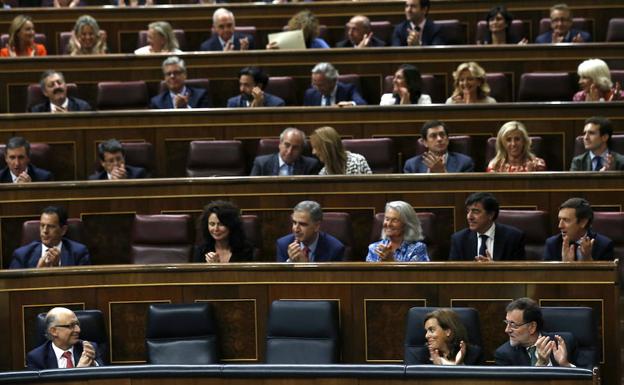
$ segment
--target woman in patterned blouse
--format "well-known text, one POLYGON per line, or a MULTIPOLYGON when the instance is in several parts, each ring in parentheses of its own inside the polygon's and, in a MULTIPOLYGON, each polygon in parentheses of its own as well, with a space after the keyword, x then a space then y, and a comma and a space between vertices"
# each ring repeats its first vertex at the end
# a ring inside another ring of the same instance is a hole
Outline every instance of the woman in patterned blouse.
POLYGON ((349 175, 358 174, 373 174, 364 156, 344 150, 339 133, 333 127, 325 126, 315 130, 310 137, 310 142, 313 154, 317 156, 324 166, 320 171, 318 175, 324 175, 345 174, 349 175))
POLYGON ((546 171, 546 165, 544 160, 534 155, 531 151, 531 140, 525 127, 521 122, 515 121, 511 121, 504 124, 499 130, 496 141, 496 155, 490 162, 486 170, 488 172, 515 172, 546 171))
POLYGON ((393 261, 404 262, 420 262, 429 261, 426 244, 421 241, 423 239, 422 228, 417 215, 413 208, 409 203, 402 201, 394 201, 386 204, 385 213, 381 235, 381 240, 373 243, 368 246, 368 255, 365 257, 367 262, 393 261))

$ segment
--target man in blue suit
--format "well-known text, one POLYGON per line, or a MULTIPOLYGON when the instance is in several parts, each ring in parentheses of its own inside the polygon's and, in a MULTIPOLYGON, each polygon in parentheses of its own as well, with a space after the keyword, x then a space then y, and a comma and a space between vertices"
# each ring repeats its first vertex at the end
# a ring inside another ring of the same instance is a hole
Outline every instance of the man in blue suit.
POLYGON ((211 107, 211 101, 209 93, 206 89, 186 86, 187 72, 185 62, 177 56, 173 56, 164 60, 162 64, 162 68, 166 85, 168 90, 160 94, 153 97, 150 102, 150 109, 174 109, 207 108, 211 107))
POLYGON ((40 219, 40 241, 34 241, 15 250, 9 267, 10 269, 86 265, 91 265, 90 256, 86 246, 80 243, 63 238, 67 231, 67 214, 62 207, 49 206, 43 209, 40 219))
POLYGON ((213 14, 213 19, 212 36, 201 44, 200 51, 229 51, 238 50, 242 51, 254 48, 253 36, 235 32, 235 19, 232 12, 224 8, 218 8, 213 14))
POLYGON ((591 36, 588 32, 577 30, 572 28, 573 20, 571 11, 566 4, 558 4, 550 8, 550 13, 551 31, 549 31, 539 35, 536 39, 536 43, 540 44, 573 43, 591 42, 591 36))
POLYGON ((92 111, 91 106, 85 101, 81 99, 67 96, 67 87, 63 73, 52 70, 47 70, 42 75, 40 79, 40 87, 43 94, 47 99, 46 101, 31 107, 29 112, 50 112, 55 113, 73 111, 92 111))
POLYGON ((79 339, 80 335, 80 324, 74 312, 69 309, 62 307, 55 307, 46 314, 45 322, 47 342, 28 352, 26 359, 27 367, 31 370, 37 370, 97 366, 104 366, 103 353, 98 348, 96 342, 83 341, 79 339))
POLYGON ((441 28, 432 21, 427 18, 430 7, 430 0, 406 0, 405 5, 405 12, 406 20, 395 26, 392 36, 392 46, 409 46, 432 45, 442 45, 446 44, 441 32, 441 28))
POLYGON ((260 68, 251 66, 243 68, 239 72, 239 85, 240 95, 228 99, 227 103, 227 107, 270 107, 285 106, 284 100, 263 90, 269 82, 269 77, 260 68))
POLYGON ((340 107, 358 105, 366 105, 367 103, 361 96, 354 85, 345 83, 338 82, 338 78, 339 74, 332 64, 324 62, 316 64, 312 71, 312 78, 311 76, 312 87, 307 90, 304 95, 304 106, 338 106, 340 107))
POLYGON ((131 179, 138 179, 146 177, 146 170, 141 167, 136 167, 125 164, 125 151, 121 143, 115 139, 110 139, 110 140, 103 142, 98 145, 98 154, 100 161, 103 170, 95 173, 89 176, 89 180, 108 180, 131 179))
POLYGON ((328 234, 320 231, 320 227, 323 215, 321 206, 316 201, 302 201, 294 207, 292 215, 292 234, 283 237, 277 240, 276 250, 277 250, 277 262, 319 262, 342 261, 344 255, 345 247, 339 240, 328 234))
POLYGON ((463 154, 448 151, 449 140, 448 129, 445 123, 436 120, 432 120, 424 123, 421 129, 421 138, 418 140, 426 147, 427 151, 420 155, 411 158, 406 161, 404 168, 404 173, 435 173, 458 172, 470 172, 474 171, 474 163, 471 158, 463 154))
POLYGON ((318 174, 321 168, 320 162, 315 158, 302 155, 305 143, 305 133, 297 128, 289 127, 284 130, 280 135, 279 149, 278 153, 258 156, 254 160, 250 176, 267 176, 272 175, 276 176, 301 175, 311 175, 318 174))
POLYGON ((472 194, 466 199, 465 204, 467 215, 468 228, 458 231, 452 235, 449 260, 464 261, 473 261, 483 262, 507 260, 525 260, 525 236, 523 232, 514 227, 501 224, 495 222, 499 213, 499 203, 491 193, 477 192, 472 194))
POLYGON ((5 152, 5 161, 7 166, 0 171, 0 183, 25 183, 45 181, 49 181, 53 180, 53 176, 49 171, 35 167, 30 162, 31 149, 30 144, 25 138, 16 136, 9 139, 6 145, 5 152))
POLYGON ((558 215, 559 221, 558 227, 561 233, 546 239, 544 260, 551 261, 571 261, 614 260, 614 243, 610 238, 592 231, 591 226, 593 219, 593 211, 589 202, 582 198, 570 198, 561 204, 558 215))

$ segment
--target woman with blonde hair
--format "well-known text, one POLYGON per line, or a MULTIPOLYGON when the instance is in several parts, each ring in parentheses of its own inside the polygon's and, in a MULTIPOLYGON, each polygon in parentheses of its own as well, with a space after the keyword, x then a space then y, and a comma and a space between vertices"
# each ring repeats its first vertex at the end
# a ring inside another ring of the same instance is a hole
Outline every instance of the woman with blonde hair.
POLYGON ((178 54, 183 52, 179 48, 179 44, 172 27, 167 21, 157 21, 151 23, 148 25, 147 38, 148 45, 135 50, 134 53, 138 55, 164 53, 178 54))
POLYGON ((47 52, 44 45, 35 43, 35 31, 34 24, 31 17, 23 15, 18 15, 13 19, 9 28, 9 39, 6 47, 2 48, 0 51, 0 57, 34 56, 46 56, 47 52))
POLYGON ((577 71, 579 78, 579 85, 582 89, 573 96, 573 101, 611 101, 624 99, 624 92, 621 91, 621 85, 617 81, 614 87, 611 77, 610 70, 607 64, 602 59, 588 59, 579 64, 577 71))
MULTIPOLYGON (((288 31, 302 30, 304 37, 306 48, 330 48, 329 44, 326 41, 319 37, 320 31, 320 27, 318 19, 310 10, 303 10, 292 16, 287 25, 288 31)), ((277 49, 281 48, 274 42, 267 44, 266 49, 277 49)))
POLYGON ((453 73, 454 83, 454 90, 452 96, 446 100, 446 104, 461 104, 484 103, 496 103, 495 99, 489 96, 490 88, 486 80, 486 72, 477 62, 466 62, 459 65, 453 73))
POLYGON ((96 19, 89 15, 82 15, 76 20, 69 43, 68 48, 69 54, 73 56, 80 55, 90 55, 107 54, 106 33, 100 29, 96 19))
POLYGON ((326 126, 315 130, 310 137, 310 142, 313 154, 317 156, 322 163, 324 163, 324 167, 320 170, 319 175, 326 175, 345 174, 349 175, 358 174, 371 174, 372 172, 364 156, 344 150, 340 136, 334 128, 326 126))
POLYGON ((486 170, 488 172, 515 172, 546 171, 546 164, 544 160, 534 155, 531 151, 531 140, 525 127, 521 122, 515 121, 511 121, 504 124, 500 129, 497 135, 496 144, 496 155, 490 162, 486 170))

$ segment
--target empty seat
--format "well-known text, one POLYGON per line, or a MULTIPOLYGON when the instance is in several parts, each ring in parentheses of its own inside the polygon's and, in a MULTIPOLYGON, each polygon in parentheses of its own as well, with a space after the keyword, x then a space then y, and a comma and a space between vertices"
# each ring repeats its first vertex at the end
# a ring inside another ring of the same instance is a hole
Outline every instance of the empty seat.
POLYGON ((352 254, 354 243, 353 231, 350 214, 345 212, 323 212, 323 219, 321 223, 321 230, 333 236, 342 242, 345 247, 343 258, 345 260, 349 260, 352 254))
MULTIPOLYGON (((42 91, 41 87, 38 83, 36 84, 29 84, 27 91, 27 111, 31 111, 29 110, 36 105, 41 103, 48 102, 48 99, 44 95, 42 91)), ((67 83, 67 95, 73 97, 77 96, 77 85, 74 83, 67 83)))
POLYGON ((497 100, 496 101, 500 103, 505 102, 513 102, 513 94, 511 78, 507 76, 503 73, 486 73, 486 80, 491 89, 490 96, 497 100))
POLYGON ((613 18, 609 20, 606 38, 606 42, 620 42, 624 41, 624 18, 613 18))
MULTIPOLYGON (((531 150, 537 157, 544 158, 547 152, 544 145, 542 145, 543 141, 541 136, 530 136, 531 142, 531 150)), ((486 159, 486 167, 491 160, 495 157, 496 153, 496 137, 490 137, 487 141, 486 149, 485 153, 486 159)))
MULTIPOLYGON (((530 22, 521 20, 513 20, 511 25, 508 30, 508 37, 510 42, 520 41, 524 38, 532 42, 531 36, 529 36, 530 26, 530 22)), ((482 20, 478 22, 476 32, 476 43, 484 42, 486 34, 488 30, 488 26, 486 20, 482 20)))
POLYGON ((245 168, 245 162, 242 143, 236 140, 224 140, 222 141, 192 141, 190 144, 186 170, 186 176, 191 177, 228 176, 239 176, 246 175, 245 168))
POLYGON ((500 210, 497 222, 515 227, 521 230, 525 233, 525 244, 526 258, 529 260, 542 260, 544 253, 544 247, 546 239, 551 235, 550 230, 548 213, 540 210, 500 210))
MULTIPOLYGON (((183 29, 174 29, 173 32, 177 40, 178 40, 179 48, 182 52, 186 50, 186 40, 185 33, 183 29)), ((139 30, 137 38, 137 48, 143 47, 148 45, 147 36, 148 30, 139 30)))
MULTIPOLYGON (((611 150, 624 155, 624 134, 619 134, 617 135, 611 135, 611 150)), ((583 136, 577 136, 575 140, 574 156, 580 155, 586 151, 584 145, 583 136)))
POLYGON ((191 229, 191 220, 189 215, 136 215, 134 221, 132 230, 131 251, 131 263, 138 264, 169 263, 186 263, 191 261, 192 248, 191 229))
POLYGON ((269 77, 269 80, 264 90, 269 93, 278 96, 284 100, 286 105, 297 105, 296 96, 296 88, 294 79, 290 76, 281 76, 279 77, 269 77))
MULTIPOLYGON (((32 164, 41 167, 45 167, 51 163, 52 159, 52 154, 50 146, 46 143, 30 143, 30 159, 32 164)), ((6 144, 0 144, 0 169, 6 167, 5 154, 6 144)))
POLYGON ((374 138, 370 139, 343 139, 342 142, 345 150, 363 155, 366 159, 373 173, 395 173, 397 170, 397 159, 393 141, 389 138, 374 138))
POLYGON ((467 25, 458 20, 454 19, 452 20, 435 20, 434 23, 440 27, 440 31, 439 35, 446 44, 451 45, 458 45, 467 43, 467 25))
POLYGON ((241 215, 242 224, 243 230, 248 241, 252 244, 253 248, 253 260, 257 260, 261 257, 262 249, 262 233, 259 219, 257 215, 251 215, 241 215))
POLYGON ((549 333, 557 333, 566 332, 572 334, 576 343, 576 347, 574 356, 570 357, 570 361, 576 364, 577 367, 590 369, 597 365, 600 360, 600 355, 597 344, 597 327, 592 308, 586 307, 541 307, 544 320, 543 331, 549 333))
MULTIPOLYGON (((67 221, 68 229, 65 235, 65 237, 74 241, 85 244, 86 242, 84 224, 80 218, 68 218, 67 221)), ((35 241, 40 241, 40 220, 31 220, 23 223, 22 228, 21 245, 25 245, 35 241)))
MULTIPOLYGON (((436 217, 434 213, 430 212, 416 212, 417 215, 421 224, 423 235, 423 241, 427 246, 428 255, 432 261, 437 255, 438 246, 435 228, 435 223, 436 217)), ((371 228, 370 239, 370 244, 381 239, 381 234, 385 213, 381 213, 376 213, 374 217, 373 224, 371 228)))
MULTIPOLYGON (((421 74, 422 87, 421 92, 430 96, 432 100, 432 103, 443 103, 446 99, 445 82, 443 77, 426 74, 421 74)), ((389 75, 384 78, 384 86, 383 93, 391 93, 393 89, 393 75, 389 75)))
POLYGON ((97 110, 103 110, 126 109, 146 109, 148 105, 148 90, 145 81, 129 81, 127 82, 102 82, 98 83, 97 100, 97 110))
POLYGON ((537 72, 535 73, 525 73, 521 76, 517 101, 522 102, 564 101, 571 101, 576 88, 574 82, 567 72, 558 73, 547 73, 537 72))
POLYGON ((214 319, 211 303, 196 303, 192 304, 150 304, 147 316, 146 341, 147 364, 175 365, 205 365, 219 363, 217 332, 218 328, 214 319))
MULTIPOLYGON (((572 21, 572 29, 584 31, 590 33, 593 39, 595 36, 593 19, 591 19, 580 17, 575 17, 572 21)), ((551 18, 541 18, 539 25, 539 34, 542 34, 551 30, 551 18)))
POLYGON ((592 225, 592 229, 597 232, 610 238, 614 243, 614 258, 620 258, 624 257, 624 212, 594 212, 594 217, 592 225))
POLYGON ((337 301, 314 301, 278 300, 271 303, 267 327, 266 350, 266 364, 333 364, 339 362, 339 337, 338 310, 337 301))

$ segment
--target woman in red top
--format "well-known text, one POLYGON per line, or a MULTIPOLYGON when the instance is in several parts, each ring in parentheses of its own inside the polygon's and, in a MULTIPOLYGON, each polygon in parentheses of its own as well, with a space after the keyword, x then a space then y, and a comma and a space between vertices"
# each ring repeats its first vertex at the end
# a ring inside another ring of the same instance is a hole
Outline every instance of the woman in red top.
POLYGON ((35 33, 34 24, 29 16, 19 15, 13 19, 9 29, 9 38, 7 46, 0 50, 0 56, 3 57, 28 56, 46 56, 47 52, 44 45, 34 43, 35 33))

